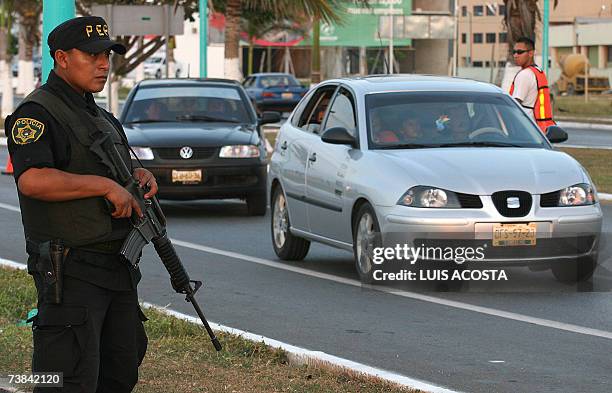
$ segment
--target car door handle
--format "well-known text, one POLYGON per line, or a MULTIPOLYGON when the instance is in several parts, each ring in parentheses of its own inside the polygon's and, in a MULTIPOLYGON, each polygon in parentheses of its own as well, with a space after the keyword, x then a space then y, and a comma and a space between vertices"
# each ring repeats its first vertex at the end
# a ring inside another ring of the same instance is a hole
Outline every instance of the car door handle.
POLYGON ((288 146, 286 139, 285 141, 283 141, 281 145, 280 144, 280 148, 283 150, 286 150, 288 146))
POLYGON ((310 162, 315 162, 317 158, 316 157, 316 153, 312 153, 309 157, 310 158, 308 158, 310 162))

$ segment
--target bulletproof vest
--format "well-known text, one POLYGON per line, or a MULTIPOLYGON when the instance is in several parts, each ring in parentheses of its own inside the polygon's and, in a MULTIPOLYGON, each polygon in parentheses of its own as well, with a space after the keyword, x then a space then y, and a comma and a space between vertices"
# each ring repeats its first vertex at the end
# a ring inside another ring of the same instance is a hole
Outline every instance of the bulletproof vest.
MULTIPOLYGON (((35 241, 44 241, 52 239, 62 239, 69 247, 73 247, 126 238, 129 229, 128 225, 115 225, 114 231, 109 206, 103 197, 93 197, 67 201, 49 202, 27 197, 19 192, 22 219, 26 238, 35 241)), ((121 139, 119 132, 98 107, 96 117, 84 109, 72 109, 59 97, 45 90, 37 89, 25 98, 19 106, 31 101, 44 107, 54 119, 66 129, 71 148, 70 153, 69 164, 60 170, 74 174, 103 176, 112 179, 111 172, 89 148, 100 133, 110 133, 113 137, 115 145, 127 166, 131 169, 131 161, 128 149, 121 139)))

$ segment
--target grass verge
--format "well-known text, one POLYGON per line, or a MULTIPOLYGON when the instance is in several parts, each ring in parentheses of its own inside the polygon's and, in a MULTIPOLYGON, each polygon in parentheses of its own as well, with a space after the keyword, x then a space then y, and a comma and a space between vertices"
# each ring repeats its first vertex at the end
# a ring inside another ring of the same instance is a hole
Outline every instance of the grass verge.
POLYGON ((584 96, 557 96, 554 100, 554 115, 565 116, 588 117, 605 117, 612 118, 612 95, 590 95, 588 103, 584 101, 584 96))
MULTIPOLYGON (((150 320, 145 324, 149 338, 149 349, 140 370, 140 380, 135 390, 136 393, 245 392, 416 392, 381 380, 346 371, 314 366, 296 366, 289 364, 287 355, 284 351, 271 348, 261 343, 249 341, 235 335, 219 334, 219 338, 225 348, 219 353, 215 352, 203 328, 194 324, 165 315, 161 312, 149 309, 145 311, 150 320)), ((35 305, 35 291, 32 281, 26 272, 0 267, 0 355, 0 374, 29 372, 31 352, 31 328, 17 325, 35 305)))
POLYGON ((596 149, 570 148, 560 148, 558 149, 570 155, 583 165, 590 175, 597 188, 597 192, 612 193, 612 173, 610 165, 612 161, 612 150, 596 149))

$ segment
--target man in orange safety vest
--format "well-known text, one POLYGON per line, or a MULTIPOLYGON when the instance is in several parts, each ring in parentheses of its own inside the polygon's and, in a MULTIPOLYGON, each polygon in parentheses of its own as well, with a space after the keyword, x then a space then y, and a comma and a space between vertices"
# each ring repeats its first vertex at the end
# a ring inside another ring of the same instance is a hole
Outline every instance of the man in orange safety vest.
POLYGON ((553 119, 549 88, 546 76, 542 70, 538 66, 534 64, 534 41, 527 37, 521 37, 516 42, 512 51, 514 62, 522 68, 515 76, 509 91, 510 95, 518 101, 521 106, 532 116, 543 133, 546 134, 548 127, 556 124, 553 119))

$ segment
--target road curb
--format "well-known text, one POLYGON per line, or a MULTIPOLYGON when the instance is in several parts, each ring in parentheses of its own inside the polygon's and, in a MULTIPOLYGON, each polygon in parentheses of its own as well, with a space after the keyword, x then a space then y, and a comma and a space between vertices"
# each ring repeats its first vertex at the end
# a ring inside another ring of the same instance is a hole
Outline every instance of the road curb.
POLYGON ((612 131, 612 124, 587 123, 582 122, 568 121, 558 121, 556 124, 563 128, 577 128, 593 130, 597 130, 612 131))
POLYGON ((612 201, 612 194, 606 193, 598 193, 597 195, 599 200, 610 201, 612 201))
MULTIPOLYGON (((461 393, 457 391, 448 389, 431 384, 427 382, 411 378, 385 370, 376 368, 331 355, 321 351, 313 351, 299 347, 266 337, 212 322, 209 324, 214 330, 236 335, 253 342, 261 342, 272 347, 281 349, 287 352, 289 360, 295 364, 306 364, 325 367, 354 372, 365 375, 375 377, 404 386, 431 393, 461 393)), ((154 309, 170 316, 195 324, 202 325, 201 319, 164 307, 146 302, 141 302, 144 308, 154 309)), ((27 269, 26 265, 9 260, 0 258, 0 266, 23 270, 27 269)))

